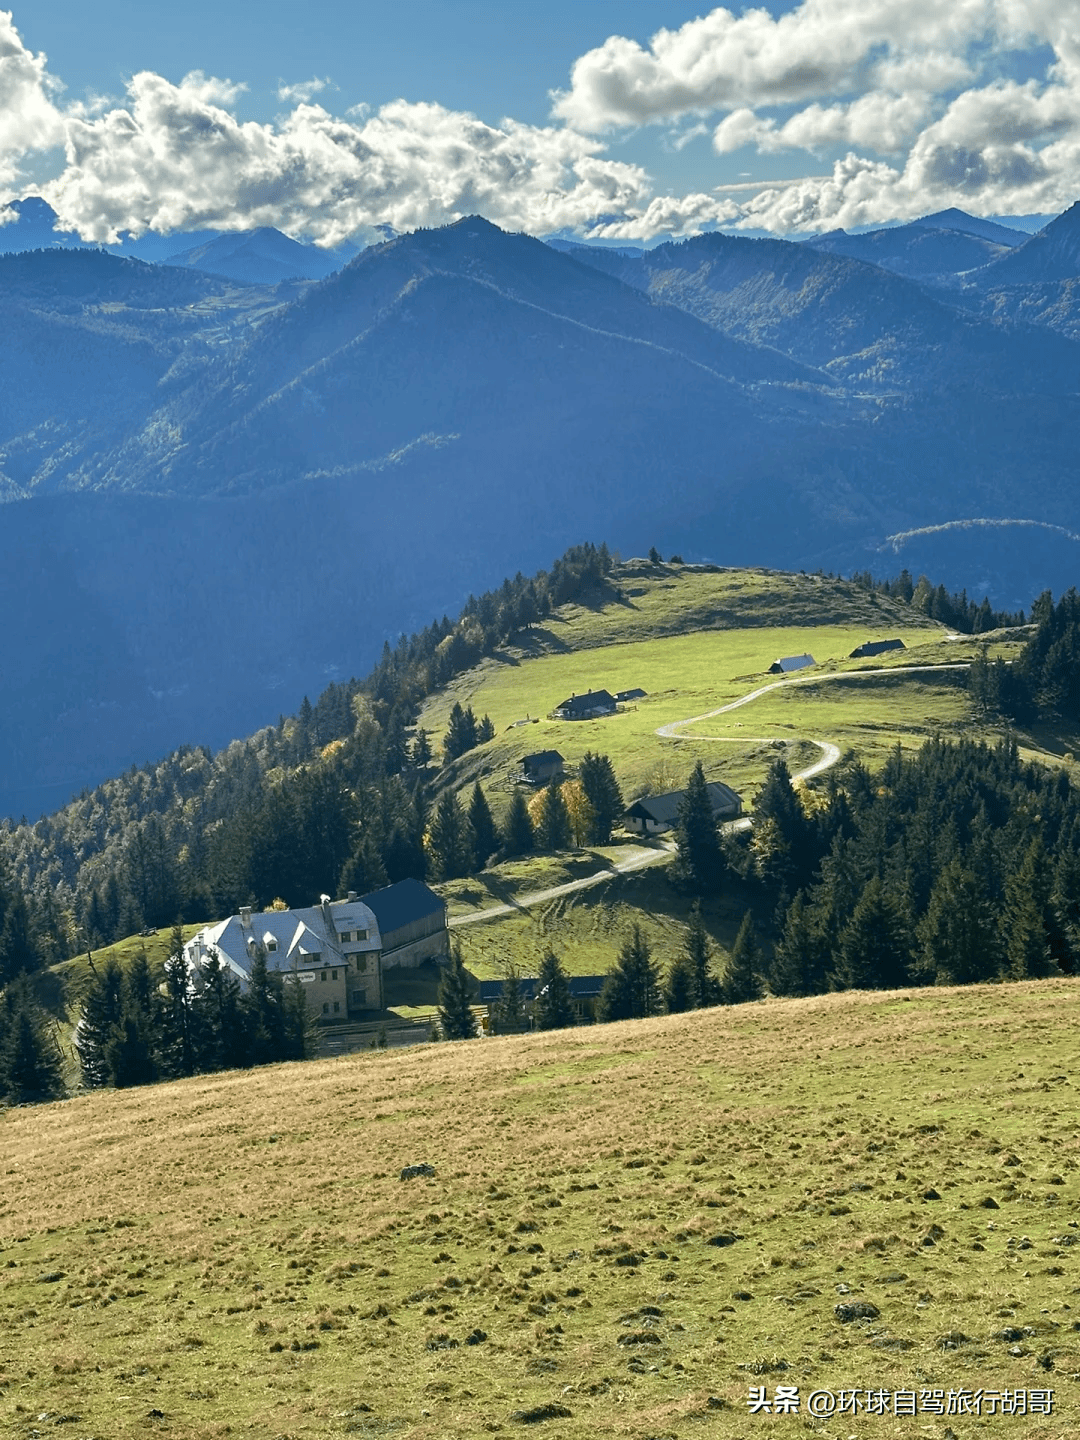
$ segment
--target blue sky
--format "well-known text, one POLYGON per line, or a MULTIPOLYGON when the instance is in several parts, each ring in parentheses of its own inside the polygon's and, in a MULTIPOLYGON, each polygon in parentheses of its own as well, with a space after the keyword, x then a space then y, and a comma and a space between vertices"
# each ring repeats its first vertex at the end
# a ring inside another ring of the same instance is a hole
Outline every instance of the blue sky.
POLYGON ((953 204, 979 214, 1053 213, 1080 192, 1080 44, 1072 0, 802 0, 733 12, 678 0, 548 0, 543 7, 492 0, 401 0, 396 5, 310 0, 302 12, 280 0, 152 6, 114 1, 37 0, 0 17, 0 201, 38 190, 88 239, 109 239, 120 229, 244 228, 264 222, 326 242, 443 221, 476 208, 507 228, 643 241, 720 225, 784 233, 900 220, 953 204))

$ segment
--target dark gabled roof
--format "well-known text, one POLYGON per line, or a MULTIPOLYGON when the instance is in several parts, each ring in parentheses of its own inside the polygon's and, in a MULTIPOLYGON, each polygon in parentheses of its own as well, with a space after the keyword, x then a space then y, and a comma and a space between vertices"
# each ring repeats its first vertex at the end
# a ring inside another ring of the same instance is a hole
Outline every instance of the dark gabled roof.
POLYGON ((816 663, 812 655, 807 653, 795 656, 790 656, 777 659, 769 668, 771 672, 779 671, 784 673, 808 667, 816 663))
POLYGON ((902 639, 893 638, 879 641, 868 641, 858 647, 851 652, 849 658, 870 657, 888 651, 906 648, 902 639))
POLYGON ((631 689, 618 692, 615 697, 617 702, 647 697, 647 692, 640 688, 633 688, 631 689))
POLYGON ((524 767, 538 766, 555 762, 564 763, 564 758, 557 750, 547 750, 524 756, 521 762, 524 767))
MULTIPOLYGON (((655 796, 644 797, 629 808, 627 814, 650 819, 659 824, 677 824, 679 804, 685 792, 680 790, 655 796)), ((714 812, 733 807, 738 808, 741 802, 737 792, 721 782, 708 782, 707 787, 714 812)))
POLYGON ((412 877, 362 897, 361 901, 373 911, 378 922, 381 934, 390 933, 444 909, 444 901, 424 884, 412 877))
POLYGON ((571 696, 556 706, 555 710, 587 710, 605 707, 614 707, 616 703, 615 698, 606 690, 596 690, 580 695, 571 696))
MULTIPOLYGON (((602 975, 578 976, 567 977, 571 998, 582 999, 591 998, 599 994, 606 977, 602 975)), ((487 980, 479 982, 479 1002, 490 1004, 502 999, 504 980, 487 980)), ((521 977, 519 982, 523 998, 528 1001, 535 1000, 538 981, 536 977, 521 977)))

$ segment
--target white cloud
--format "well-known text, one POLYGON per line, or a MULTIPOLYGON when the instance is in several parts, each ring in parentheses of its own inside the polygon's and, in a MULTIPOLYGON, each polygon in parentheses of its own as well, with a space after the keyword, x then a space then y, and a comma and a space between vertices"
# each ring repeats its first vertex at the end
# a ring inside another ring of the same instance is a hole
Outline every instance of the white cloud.
POLYGON ((477 210, 500 225, 537 232, 586 227, 602 216, 643 210, 651 197, 650 180, 639 167, 600 158, 600 143, 563 127, 533 127, 506 120, 498 128, 437 105, 395 102, 356 122, 334 117, 317 104, 299 104, 275 125, 238 121, 217 99, 231 87, 195 74, 177 85, 144 71, 130 81, 127 105, 96 118, 68 117, 66 170, 43 191, 66 225, 91 240, 112 241, 120 231, 214 228, 240 230, 268 224, 333 245, 349 236, 385 224, 399 231, 443 223, 477 210))
POLYGON ((122 101, 64 102, 43 56, 26 48, 8 12, 0 11, 0 203, 13 194, 27 157, 64 144, 63 173, 40 189, 67 226, 89 240, 110 241, 123 231, 238 230, 270 225, 326 243, 444 223, 476 211, 508 229, 642 240, 729 224, 785 232, 908 218, 953 204, 983 214, 1048 212, 1070 204, 1080 189, 1080 31, 1071 0, 804 0, 787 14, 719 9, 642 45, 617 35, 575 62, 568 92, 555 96, 556 122, 540 127, 507 119, 490 126, 469 113, 399 100, 372 111, 362 104, 337 117, 314 98, 332 86, 327 78, 280 86, 279 97, 289 108, 272 122, 239 121, 232 111, 243 85, 194 72, 177 84, 149 71, 134 76, 122 101), (615 126, 663 124, 668 154, 711 132, 716 153, 793 151, 824 158, 824 176, 667 196, 641 166, 609 159, 602 132, 615 126), (1021 82, 1004 78, 1006 50, 1046 46, 1054 57, 1042 77, 1021 82))
POLYGON ((61 87, 47 74, 45 54, 35 54, 26 48, 15 27, 12 12, 0 11, 0 190, 8 191, 6 198, 13 198, 10 189, 19 179, 22 158, 33 152, 47 150, 62 143, 64 138, 63 121, 54 99, 61 87))
POLYGON ((311 80, 291 85, 287 85, 283 82, 279 84, 277 91, 277 97, 280 101, 289 103, 308 102, 316 95, 329 88, 336 88, 329 77, 319 78, 314 76, 311 80))

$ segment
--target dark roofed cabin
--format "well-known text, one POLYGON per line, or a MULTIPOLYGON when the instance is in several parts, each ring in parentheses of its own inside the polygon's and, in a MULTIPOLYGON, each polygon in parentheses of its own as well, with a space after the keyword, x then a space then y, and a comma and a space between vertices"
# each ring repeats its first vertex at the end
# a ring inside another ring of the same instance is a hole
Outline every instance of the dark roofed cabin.
POLYGON ((640 688, 635 688, 618 692, 615 697, 617 703, 623 703, 633 701, 647 697, 647 692, 640 688))
MULTIPOLYGON (((655 796, 644 797, 629 808, 624 817, 624 827, 642 835, 657 835, 677 826, 679 804, 685 792, 680 790, 655 796)), ((741 797, 723 782, 709 782, 707 786, 714 816, 718 821, 738 818, 742 812, 741 797)))
POLYGON ((567 720, 582 720, 614 714, 616 710, 616 700, 607 690, 598 690, 579 695, 573 695, 559 704, 553 713, 556 718, 567 720))
POLYGON ((873 656, 886 652, 906 649, 903 639, 893 638, 879 641, 868 641, 858 647, 851 652, 849 658, 861 658, 873 656))
POLYGON ((801 655, 785 657, 776 660, 770 666, 767 673, 780 674, 786 674, 812 666, 816 663, 813 656, 807 652, 801 655))
POLYGON ((562 773, 565 758, 556 750, 546 750, 523 757, 521 762, 523 779, 530 784, 545 784, 553 777, 562 773))
MULTIPOLYGON (((568 977, 570 997, 579 1024, 590 1024, 595 1020, 595 1005, 606 977, 602 975, 568 977)), ((479 981, 479 1004, 487 1006, 487 1019, 485 1030, 499 1034, 497 1009, 502 997, 504 981, 500 980, 479 981)), ((537 977, 520 977, 519 981, 523 1005, 529 1008, 536 1000, 537 977)))
POLYGON ((448 936, 445 901, 417 879, 409 878, 390 886, 359 898, 375 913, 382 941, 382 966, 418 966, 427 960, 443 958, 448 952, 448 936))

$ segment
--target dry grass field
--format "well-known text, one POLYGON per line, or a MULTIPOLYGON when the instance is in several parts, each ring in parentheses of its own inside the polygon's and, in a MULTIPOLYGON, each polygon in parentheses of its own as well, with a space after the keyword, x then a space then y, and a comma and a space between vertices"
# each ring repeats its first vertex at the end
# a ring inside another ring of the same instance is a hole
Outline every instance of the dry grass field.
POLYGON ((778 1001, 606 1027, 363 1055, 92 1096, 3 1114, 0 1198, 0 1433, 96 1440, 397 1436, 428 1440, 534 1433, 550 1438, 817 1436, 829 1440, 996 1436, 1065 1440, 1080 1431, 1080 1142, 1076 981, 778 1001), (942 1392, 942 1408, 975 1405, 954 1394, 1054 1390, 1052 1416, 804 1414, 810 1391, 942 1392), (750 1386, 798 1386, 800 1415, 749 1414, 750 1386), (397 1178, 414 1161, 433 1165, 434 1178, 397 1178))

